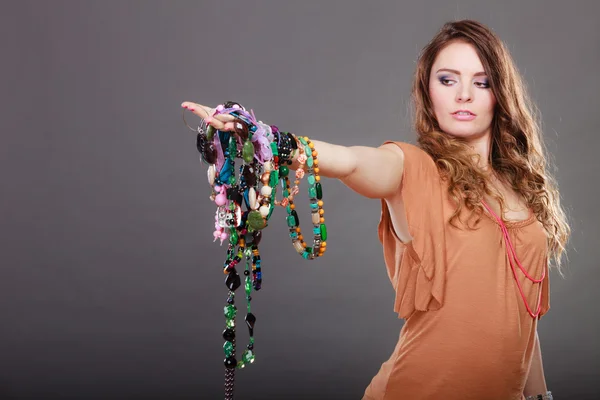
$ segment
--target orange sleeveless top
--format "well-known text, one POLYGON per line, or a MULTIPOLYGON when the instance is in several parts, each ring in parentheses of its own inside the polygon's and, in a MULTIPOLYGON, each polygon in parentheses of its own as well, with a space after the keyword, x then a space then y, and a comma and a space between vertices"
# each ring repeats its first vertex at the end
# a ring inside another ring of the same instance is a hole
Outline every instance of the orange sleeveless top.
POLYGON ((406 244, 401 242, 395 233, 386 201, 381 201, 382 211, 377 233, 382 244, 387 272, 395 292, 394 311, 405 321, 396 346, 389 359, 385 361, 365 391, 363 399, 380 400, 476 399, 521 400, 532 357, 537 321, 549 308, 548 248, 545 230, 532 212, 526 220, 505 223, 517 255, 530 276, 537 278, 547 271, 542 283, 533 283, 517 268, 517 277, 530 307, 536 309, 541 290, 541 311, 538 319, 531 318, 523 301, 510 265, 501 227, 494 217, 486 213, 474 229, 452 227, 448 221, 455 208, 447 193, 447 185, 441 178, 433 159, 418 147, 403 142, 385 142, 396 144, 404 151, 405 159, 401 191, 412 241, 406 244))

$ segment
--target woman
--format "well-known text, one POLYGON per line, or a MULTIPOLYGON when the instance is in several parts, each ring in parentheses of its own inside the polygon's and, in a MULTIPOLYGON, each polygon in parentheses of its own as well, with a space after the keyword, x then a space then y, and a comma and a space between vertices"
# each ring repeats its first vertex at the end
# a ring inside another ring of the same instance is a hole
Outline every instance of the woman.
MULTIPOLYGON (((516 399, 540 395, 551 398, 546 388, 536 321, 549 310, 549 261, 553 259, 560 273, 560 259, 570 232, 560 204, 557 189, 548 173, 541 137, 519 75, 504 44, 486 27, 476 21, 464 20, 445 24, 419 56, 413 88, 418 147, 403 142, 387 142, 377 148, 356 146, 346 147, 312 140, 319 153, 320 175, 339 179, 362 196, 381 199, 382 213, 378 229, 388 273, 396 293, 394 309, 405 321, 396 348, 366 389, 363 399, 516 399)), ((218 129, 233 130, 232 116, 214 115, 212 108, 185 101, 182 106, 191 110, 218 129)))

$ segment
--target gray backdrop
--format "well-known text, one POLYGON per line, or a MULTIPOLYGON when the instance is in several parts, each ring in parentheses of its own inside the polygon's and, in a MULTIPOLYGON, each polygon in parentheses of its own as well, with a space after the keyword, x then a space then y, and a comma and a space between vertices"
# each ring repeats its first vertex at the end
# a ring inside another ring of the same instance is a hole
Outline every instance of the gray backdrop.
MULTIPOLYGON (((600 399, 598 333, 598 197, 599 49, 598 3, 591 1, 363 1, 4 1, 0 18, 2 62, 1 172, 0 399, 222 399, 224 307, 226 296, 222 270, 225 248, 212 243, 214 204, 209 201, 205 167, 199 163, 194 134, 182 124, 180 103, 186 99, 212 105, 232 99, 252 108, 260 119, 291 131, 338 144, 379 146, 387 138, 415 142, 411 128, 409 91, 417 53, 446 21, 469 17, 488 24, 506 41, 541 111, 546 141, 558 167, 557 176, 573 230, 565 281, 551 272, 551 310, 538 326, 548 386, 558 399, 600 399)), ((386 274, 376 228, 380 214, 379 201, 362 198, 336 180, 324 180, 329 251, 324 258, 310 263, 297 256, 288 239, 283 210, 277 211, 262 243, 264 286, 251 303, 256 317, 256 363, 236 375, 236 399, 357 399, 394 348, 402 323, 391 310, 394 294, 386 274)), ((244 327, 238 341, 244 346, 248 334, 244 327)), ((301 219, 308 202, 299 203, 301 219)))

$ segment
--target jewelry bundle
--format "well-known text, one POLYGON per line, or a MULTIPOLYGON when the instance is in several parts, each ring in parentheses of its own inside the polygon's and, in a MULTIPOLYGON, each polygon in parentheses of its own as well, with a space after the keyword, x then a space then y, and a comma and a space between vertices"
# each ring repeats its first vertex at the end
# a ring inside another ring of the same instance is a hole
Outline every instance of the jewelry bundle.
POLYGON ((226 374, 225 379, 225 400, 233 399, 234 375, 236 369, 240 369, 254 362, 254 328, 256 319, 250 308, 252 289, 259 291, 262 283, 261 259, 258 245, 262 238, 262 231, 266 228, 276 206, 285 207, 288 215, 286 219, 294 249, 304 258, 311 260, 323 255, 326 250, 327 230, 325 223, 317 154, 313 143, 306 137, 298 137, 288 132, 282 132, 275 126, 270 126, 256 120, 253 112, 249 113, 239 103, 227 102, 216 107, 214 115, 227 114, 234 116, 233 131, 217 130, 203 121, 197 130, 197 148, 202 162, 208 165, 207 177, 212 190, 210 198, 216 204, 214 240, 229 241, 223 271, 226 276, 225 283, 228 289, 227 305, 223 308, 227 326, 223 332, 226 374), (240 360, 236 359, 236 319, 235 291, 243 284, 235 267, 245 260, 244 280, 247 308, 245 319, 250 338, 240 360), (299 192, 299 183, 305 175, 307 179, 313 229, 313 240, 312 247, 307 246, 301 233, 298 215, 295 208, 294 198, 299 192), (294 186, 290 187, 289 168, 295 156, 300 166, 295 172, 294 186), (277 187, 281 180, 283 199, 276 200, 277 187), (243 160, 236 174, 236 159, 243 160))

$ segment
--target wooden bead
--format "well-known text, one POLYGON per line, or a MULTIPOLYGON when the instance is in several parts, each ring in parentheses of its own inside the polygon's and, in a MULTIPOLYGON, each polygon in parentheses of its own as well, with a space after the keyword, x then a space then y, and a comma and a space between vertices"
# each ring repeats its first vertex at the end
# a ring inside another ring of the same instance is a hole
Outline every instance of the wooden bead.
POLYGON ((325 218, 321 217, 320 219, 320 223, 324 223, 325 222, 325 218))
POLYGON ((320 215, 323 215, 324 214, 324 210, 322 209, 320 209, 319 212, 320 215))
POLYGON ((318 202, 318 206, 321 207, 322 207, 324 203, 322 202, 324 201, 320 200, 318 202))
POLYGON ((320 176, 316 175, 315 178, 315 179, 318 183, 320 180, 320 176))

